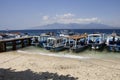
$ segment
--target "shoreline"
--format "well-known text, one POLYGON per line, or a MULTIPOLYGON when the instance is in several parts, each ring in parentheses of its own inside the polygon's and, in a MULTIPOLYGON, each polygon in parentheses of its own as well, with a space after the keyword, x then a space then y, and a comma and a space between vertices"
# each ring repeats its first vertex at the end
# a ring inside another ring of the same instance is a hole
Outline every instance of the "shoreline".
MULTIPOLYGON (((26 51, 28 52, 26 53, 19 53, 19 51, 14 51, 4 52, 0 54, 0 73, 1 71, 0 75, 2 74, 4 78, 4 80, 10 80, 8 79, 17 80, 35 80, 33 79, 40 80, 59 80, 91 80, 119 80, 120 78, 120 58, 98 58, 80 59, 76 59, 61 57, 49 56, 37 54, 39 53, 37 52, 42 53, 46 51, 39 50, 35 48, 34 51, 30 48, 32 47, 29 47, 21 50, 26 51)), ((46 52, 46 54, 50 54, 48 53, 46 52)), ((57 53, 60 54, 62 53, 57 53)), ((53 54, 55 54, 54 52, 53 54)), ((1 79, 1 76, 0 77, 1 79)))
MULTIPOLYGON (((73 59, 71 58, 76 59, 89 59, 91 57, 85 57, 77 55, 64 54, 60 54, 50 53, 46 54, 48 53, 42 53, 44 52, 40 53, 42 52, 38 53, 30 53, 33 54, 39 54, 45 56, 58 57, 69 58, 73 59)), ((30 52, 19 50, 16 51, 19 53, 29 54, 28 53, 30 52)))

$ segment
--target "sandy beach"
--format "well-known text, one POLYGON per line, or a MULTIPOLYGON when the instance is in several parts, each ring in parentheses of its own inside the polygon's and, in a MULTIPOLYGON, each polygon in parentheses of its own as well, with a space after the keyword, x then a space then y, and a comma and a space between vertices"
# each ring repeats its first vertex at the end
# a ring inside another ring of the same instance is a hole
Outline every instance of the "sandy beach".
POLYGON ((0 53, 0 80, 119 80, 120 78, 120 59, 119 57, 113 58, 93 58, 93 57, 86 59, 82 59, 69 58, 61 57, 51 56, 36 54, 32 54, 34 51, 33 52, 29 51, 29 53, 24 53, 17 50, 18 51, 12 51, 0 53))

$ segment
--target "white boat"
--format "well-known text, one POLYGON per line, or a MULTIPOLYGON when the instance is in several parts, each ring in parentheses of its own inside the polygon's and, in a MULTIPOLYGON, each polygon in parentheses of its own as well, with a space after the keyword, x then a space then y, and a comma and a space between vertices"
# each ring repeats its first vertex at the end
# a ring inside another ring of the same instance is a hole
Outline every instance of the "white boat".
POLYGON ((38 40, 39 42, 39 46, 45 48, 47 43, 47 39, 51 36, 52 36, 52 35, 44 33, 43 33, 39 36, 38 40))
POLYGON ((59 36, 64 37, 66 37, 71 36, 75 34, 73 31, 69 30, 62 30, 61 32, 60 30, 59 36))
POLYGON ((62 37, 54 36, 53 37, 49 37, 47 40, 46 50, 47 49, 49 50, 60 51, 64 49, 63 38, 62 37))
POLYGON ((7 39, 18 38, 22 37, 21 36, 19 32, 13 32, 15 33, 12 32, 10 33, 5 33, 6 36, 3 38, 7 39))
POLYGON ((95 49, 100 49, 104 47, 106 39, 106 34, 98 33, 94 34, 89 34, 87 40, 87 44, 88 44, 90 48, 95 49))
POLYGON ((117 33, 113 33, 107 37, 107 39, 106 44, 109 51, 120 51, 120 35, 115 34, 117 33))

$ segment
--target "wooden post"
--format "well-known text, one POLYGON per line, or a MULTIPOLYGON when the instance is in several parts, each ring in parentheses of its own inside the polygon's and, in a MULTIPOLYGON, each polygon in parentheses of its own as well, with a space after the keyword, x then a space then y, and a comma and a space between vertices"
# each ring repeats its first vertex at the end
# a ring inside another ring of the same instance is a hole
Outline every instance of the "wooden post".
POLYGON ((28 38, 28 46, 32 45, 31 44, 31 38, 28 38))
POLYGON ((2 52, 6 51, 6 42, 0 42, 0 52, 2 52))
POLYGON ((27 43, 27 46, 29 46, 29 39, 26 39, 27 43))
POLYGON ((16 40, 13 40, 12 43, 12 47, 13 45, 12 49, 15 50, 16 50, 16 40))
POLYGON ((4 51, 6 51, 6 42, 3 43, 4 47, 4 51))
POLYGON ((25 47, 24 43, 24 39, 21 39, 21 42, 22 48, 25 47))
POLYGON ((0 52, 3 52, 3 44, 4 43, 0 42, 0 52))

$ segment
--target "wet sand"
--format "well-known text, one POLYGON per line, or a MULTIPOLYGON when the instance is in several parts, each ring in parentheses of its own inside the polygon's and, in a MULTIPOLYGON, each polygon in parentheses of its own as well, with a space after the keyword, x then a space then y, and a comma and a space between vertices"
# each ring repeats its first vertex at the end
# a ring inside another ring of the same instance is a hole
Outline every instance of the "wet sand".
POLYGON ((30 50, 29 54, 16 51, 10 51, 8 52, 0 53, 0 80, 119 80, 120 78, 120 58, 98 58, 82 59, 74 59, 62 57, 55 57, 37 54, 31 54, 35 51, 31 52, 30 50))

